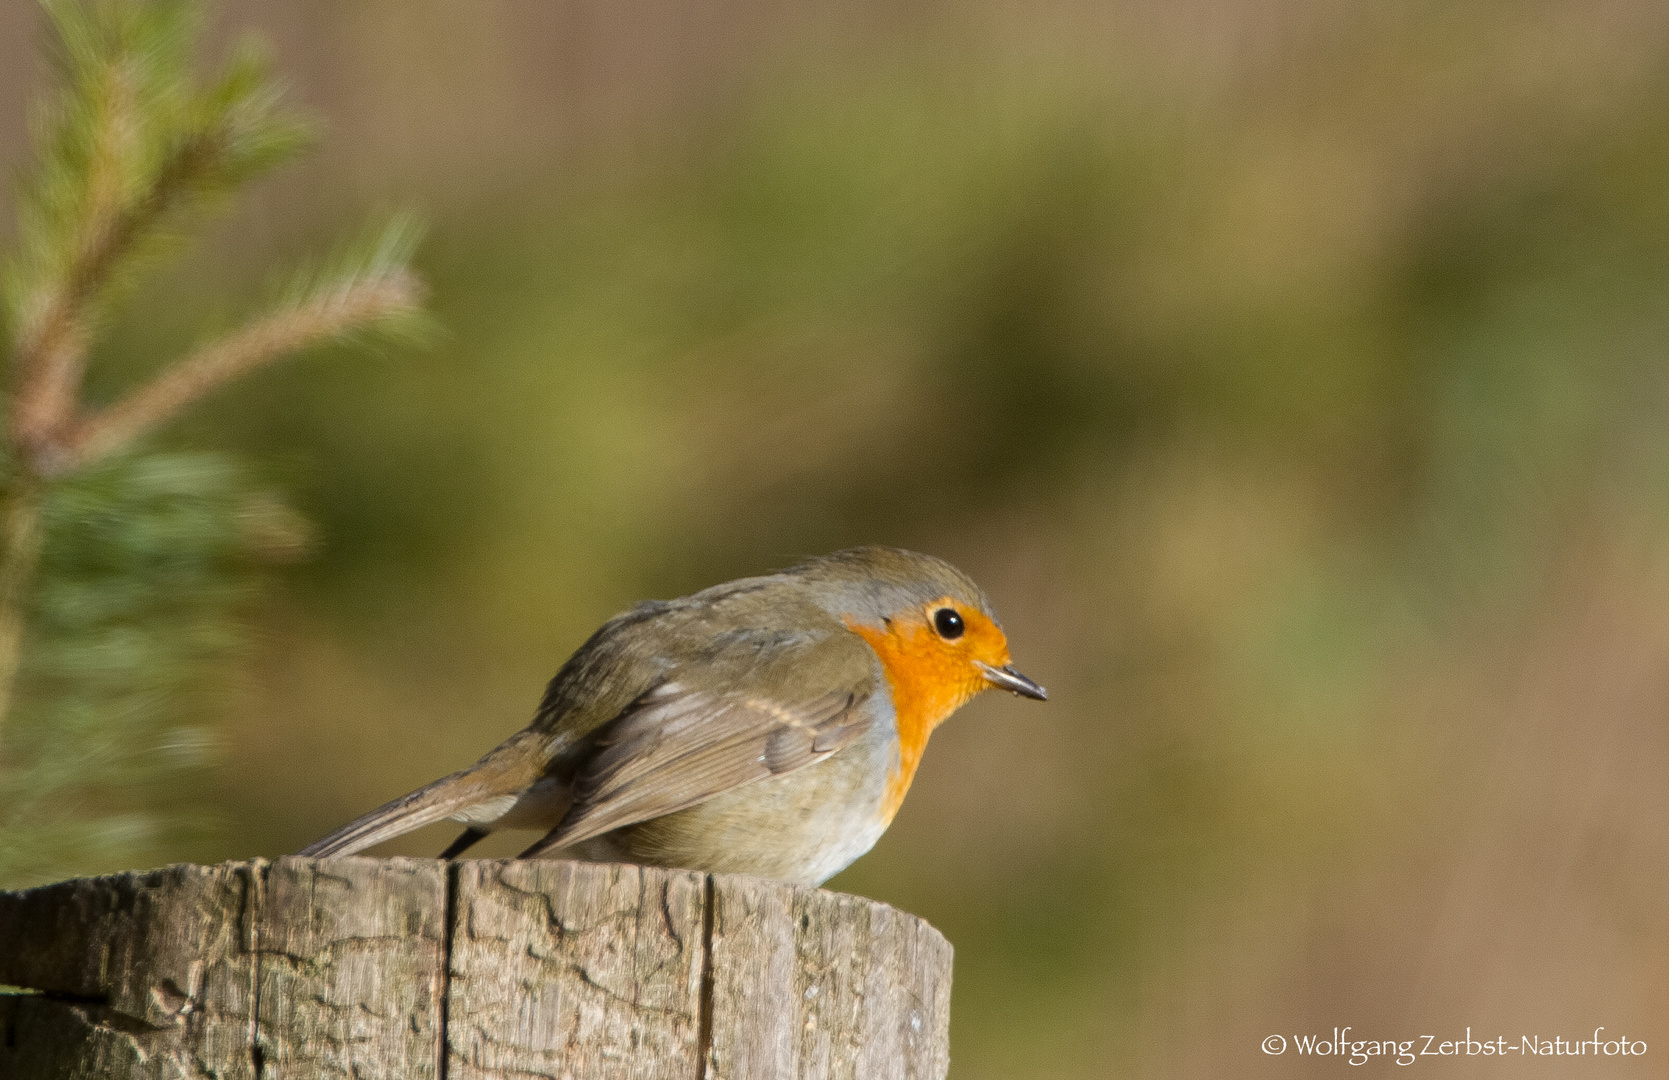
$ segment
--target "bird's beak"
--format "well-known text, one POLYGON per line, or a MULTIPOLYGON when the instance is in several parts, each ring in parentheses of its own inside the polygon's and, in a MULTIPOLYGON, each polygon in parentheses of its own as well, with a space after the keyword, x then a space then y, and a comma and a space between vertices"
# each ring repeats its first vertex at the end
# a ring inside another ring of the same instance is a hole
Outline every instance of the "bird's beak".
POLYGON ((1045 689, 1010 666, 998 667, 976 661, 977 665, 986 681, 994 687, 1009 691, 1017 695, 1041 701, 1047 699, 1047 694, 1045 689))

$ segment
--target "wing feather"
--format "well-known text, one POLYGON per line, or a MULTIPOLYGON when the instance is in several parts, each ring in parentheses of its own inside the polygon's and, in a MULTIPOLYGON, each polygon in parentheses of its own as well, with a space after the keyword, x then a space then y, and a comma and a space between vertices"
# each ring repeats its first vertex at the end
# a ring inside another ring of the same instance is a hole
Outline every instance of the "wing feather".
POLYGON ((595 755, 574 781, 575 801, 559 826, 525 853, 528 858, 550 848, 569 846, 618 828, 682 810, 739 786, 815 764, 855 741, 868 729, 871 720, 863 706, 870 690, 830 692, 793 706, 757 695, 694 690, 672 680, 653 688, 598 734, 595 755))

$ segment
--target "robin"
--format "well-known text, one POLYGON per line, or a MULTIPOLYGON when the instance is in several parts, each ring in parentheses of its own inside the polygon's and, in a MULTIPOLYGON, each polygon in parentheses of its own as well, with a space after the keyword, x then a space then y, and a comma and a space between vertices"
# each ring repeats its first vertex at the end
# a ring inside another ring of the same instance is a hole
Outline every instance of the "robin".
POLYGON ((372 811, 301 851, 306 857, 348 854, 448 817, 468 826, 440 857, 452 859, 495 829, 545 829, 524 859, 561 851, 581 858, 754 875, 819 885, 869 850, 893 820, 909 788, 931 731, 982 690, 995 688, 1043 701, 1045 689, 1012 668, 1007 641, 984 594, 970 578, 939 558, 873 545, 815 558, 771 575, 739 579, 672 601, 647 601, 605 623, 554 676, 531 723, 469 767, 372 811))

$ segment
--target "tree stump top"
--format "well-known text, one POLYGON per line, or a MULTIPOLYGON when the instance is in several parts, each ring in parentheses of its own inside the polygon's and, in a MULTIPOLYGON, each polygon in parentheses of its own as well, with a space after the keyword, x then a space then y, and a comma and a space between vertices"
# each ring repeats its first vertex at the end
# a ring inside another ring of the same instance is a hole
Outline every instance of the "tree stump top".
POLYGON ((440 861, 354 857, 182 865, 0 893, 0 982, 25 991, 0 995, 0 1077, 471 1080, 626 1078, 942 1080, 947 1070, 951 947, 929 924, 876 901, 756 879, 620 865, 541 861, 440 861))

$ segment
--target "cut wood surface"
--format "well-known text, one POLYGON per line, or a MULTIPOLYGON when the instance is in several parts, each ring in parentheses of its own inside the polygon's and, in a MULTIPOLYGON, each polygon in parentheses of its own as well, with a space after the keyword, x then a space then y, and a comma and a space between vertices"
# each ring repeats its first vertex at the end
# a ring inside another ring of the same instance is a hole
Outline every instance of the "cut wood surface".
POLYGON ((0 1077, 436 1080, 531 1080, 535 1078, 940 1080, 947 1072, 951 948, 922 920, 862 898, 756 879, 619 865, 544 861, 439 861, 357 857, 185 865, 0 893, 0 982, 15 989, 0 992, 0 1077))

